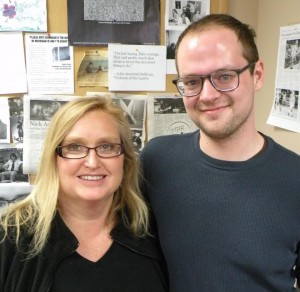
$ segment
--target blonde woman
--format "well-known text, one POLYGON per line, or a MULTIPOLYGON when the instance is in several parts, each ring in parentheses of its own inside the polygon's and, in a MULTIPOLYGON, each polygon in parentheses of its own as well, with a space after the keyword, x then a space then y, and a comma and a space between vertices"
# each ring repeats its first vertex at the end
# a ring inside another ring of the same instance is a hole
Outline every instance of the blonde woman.
POLYGON ((1 225, 0 264, 0 292, 49 291, 55 292, 60 291, 167 291, 167 281, 163 260, 155 239, 148 235, 148 210, 139 190, 139 170, 131 139, 130 127, 121 109, 108 98, 85 98, 76 99, 64 105, 54 116, 48 130, 33 191, 26 198, 10 207, 2 218, 1 225))

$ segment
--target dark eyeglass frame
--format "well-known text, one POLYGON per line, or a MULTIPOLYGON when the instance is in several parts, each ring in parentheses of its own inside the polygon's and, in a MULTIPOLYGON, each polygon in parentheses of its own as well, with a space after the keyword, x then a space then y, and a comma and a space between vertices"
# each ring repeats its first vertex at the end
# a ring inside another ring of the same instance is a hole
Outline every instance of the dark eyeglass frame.
POLYGON ((251 61, 253 62, 250 62, 244 67, 240 69, 223 70, 215 71, 209 74, 205 75, 196 75, 188 76, 184 78, 181 78, 173 79, 172 82, 176 87, 180 95, 188 97, 193 97, 198 95, 201 93, 205 79, 208 79, 213 87, 218 91, 223 92, 227 92, 235 90, 239 85, 240 83, 240 74, 245 71, 256 63, 256 61, 251 61), (235 72, 237 75, 238 80, 237 84, 234 88, 226 89, 222 89, 218 88, 216 84, 214 84, 213 77, 214 75, 224 71, 225 72, 235 72), (187 78, 196 78, 201 80, 201 85, 202 85, 198 93, 188 95, 181 93, 178 84, 179 81, 182 81, 187 78))
POLYGON ((73 144, 63 145, 63 146, 61 145, 57 146, 56 150, 55 150, 58 156, 59 156, 66 159, 81 159, 87 157, 87 154, 88 156, 90 150, 94 150, 96 153, 98 157, 103 158, 108 158, 106 159, 117 157, 123 154, 124 154, 125 149, 122 143, 108 143, 111 145, 117 145, 121 148, 119 148, 119 153, 115 155, 109 156, 100 156, 97 151, 96 149, 101 146, 104 144, 101 144, 94 147, 89 147, 79 144, 71 143, 73 144), (63 148, 71 146, 71 145, 75 145, 80 146, 85 149, 86 149, 86 153, 84 156, 80 157, 72 158, 63 156, 63 148))

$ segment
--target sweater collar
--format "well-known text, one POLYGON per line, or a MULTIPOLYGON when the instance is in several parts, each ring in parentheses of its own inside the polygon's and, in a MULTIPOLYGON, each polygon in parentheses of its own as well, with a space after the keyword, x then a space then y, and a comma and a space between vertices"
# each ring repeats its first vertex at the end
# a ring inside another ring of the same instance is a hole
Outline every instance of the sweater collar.
MULTIPOLYGON (((58 260, 54 257, 62 258, 66 257, 77 249, 79 243, 76 237, 66 225, 58 212, 57 212, 53 220, 52 224, 52 228, 49 239, 44 250, 43 255, 48 260, 58 260)), ((120 219, 118 223, 111 232, 111 236, 114 241, 123 246, 135 252, 154 259, 159 260, 162 256, 162 254, 156 238, 150 236, 140 237, 133 236, 129 229, 125 227, 120 219)))

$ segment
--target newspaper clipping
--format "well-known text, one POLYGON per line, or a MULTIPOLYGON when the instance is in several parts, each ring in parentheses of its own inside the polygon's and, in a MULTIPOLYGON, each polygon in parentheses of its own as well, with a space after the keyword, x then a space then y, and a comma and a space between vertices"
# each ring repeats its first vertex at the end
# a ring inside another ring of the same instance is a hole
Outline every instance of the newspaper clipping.
POLYGON ((26 53, 28 88, 28 93, 43 94, 74 94, 74 80, 73 47, 68 46, 68 36, 65 34, 44 34, 37 33, 33 34, 25 34, 26 53))
POLYGON ((53 116, 61 107, 64 104, 71 100, 75 96, 30 96, 26 95, 24 98, 24 129, 25 127, 24 136, 24 172, 30 174, 34 174, 37 172, 37 168, 40 157, 40 153, 43 145, 44 138, 50 122, 53 116))
POLYGON ((280 36, 278 54, 274 99, 270 115, 267 122, 269 124, 289 130, 300 133, 300 117, 298 105, 299 100, 300 82, 300 24, 298 24, 280 28, 280 36))
POLYGON ((147 116, 148 140, 149 140, 157 136, 173 134, 181 134, 190 132, 194 131, 198 129, 197 127, 189 117, 186 112, 183 102, 183 100, 181 96, 177 94, 149 94, 148 97, 147 116))

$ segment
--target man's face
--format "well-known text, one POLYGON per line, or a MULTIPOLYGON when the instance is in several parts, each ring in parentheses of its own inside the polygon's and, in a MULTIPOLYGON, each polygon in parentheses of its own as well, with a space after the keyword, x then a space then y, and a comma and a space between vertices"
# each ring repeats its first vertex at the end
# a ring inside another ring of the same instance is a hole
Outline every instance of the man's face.
MULTIPOLYGON (((236 132, 244 129, 248 127, 254 127, 254 122, 253 103, 255 91, 261 88, 263 81, 263 65, 259 60, 256 64, 254 75, 251 75, 249 69, 240 74, 239 79, 239 86, 235 90, 227 92, 220 92, 213 87, 209 80, 205 79, 202 90, 199 95, 192 97, 184 97, 184 103, 187 111, 190 117, 206 136, 216 139, 220 139, 228 137, 236 132)), ((181 78, 193 75, 206 75, 216 71, 225 69, 227 70, 240 69, 247 65, 248 61, 243 57, 241 44, 239 43, 235 34, 231 30, 221 27, 212 27, 199 33, 186 35, 179 46, 177 57, 178 70, 181 78)))

